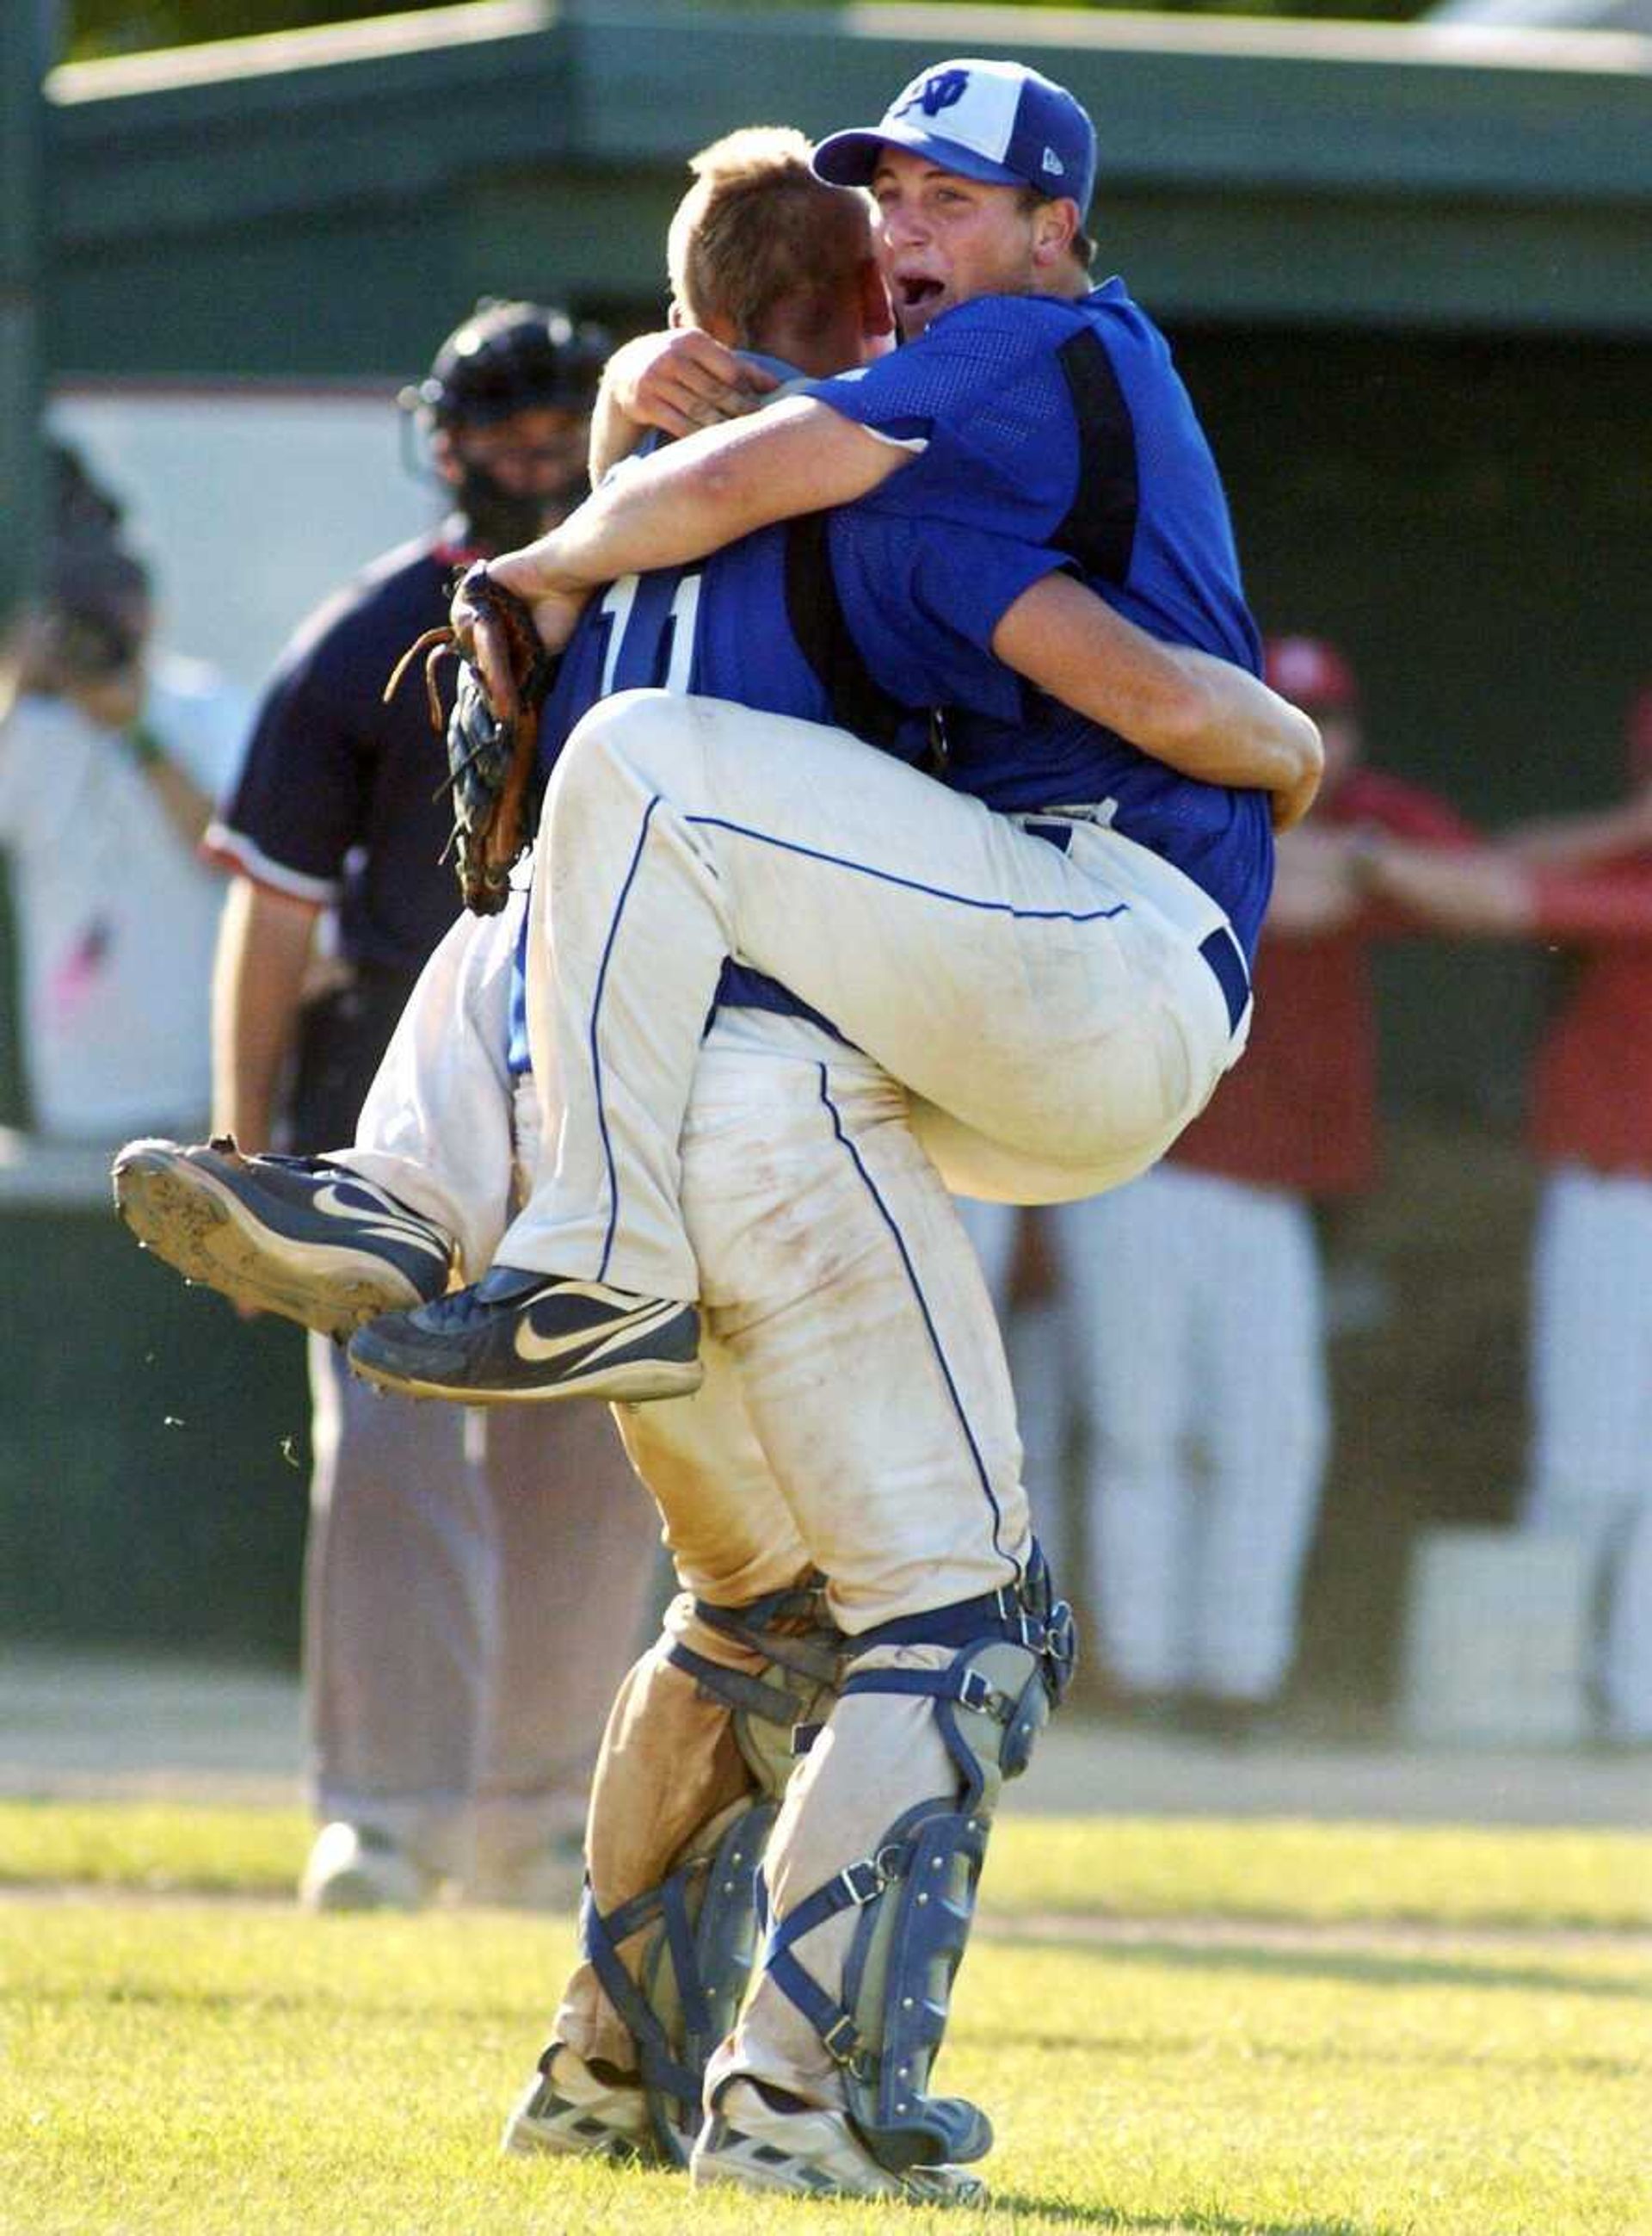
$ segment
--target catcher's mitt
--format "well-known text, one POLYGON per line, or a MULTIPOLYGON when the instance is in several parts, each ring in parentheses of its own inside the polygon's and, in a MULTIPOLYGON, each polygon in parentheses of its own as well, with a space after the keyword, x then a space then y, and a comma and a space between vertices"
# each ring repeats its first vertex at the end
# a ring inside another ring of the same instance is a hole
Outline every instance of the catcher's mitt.
POLYGON ((511 867, 533 844, 541 792, 537 773, 538 715, 555 669, 555 658, 544 652, 527 603, 492 579, 484 562, 470 567, 459 583, 452 623, 422 635, 399 661, 384 694, 388 701, 414 661, 423 654, 432 726, 440 736, 444 727, 436 672, 443 658, 453 657, 462 664, 456 703, 444 728, 456 824, 449 841, 464 906, 479 914, 497 913, 505 904, 511 867))

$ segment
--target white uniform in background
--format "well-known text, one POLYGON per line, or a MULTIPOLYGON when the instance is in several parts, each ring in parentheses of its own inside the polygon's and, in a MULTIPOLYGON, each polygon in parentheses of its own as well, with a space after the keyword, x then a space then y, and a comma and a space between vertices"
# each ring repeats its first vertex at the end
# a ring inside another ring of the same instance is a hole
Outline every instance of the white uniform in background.
MULTIPOLYGON (((213 957, 223 881, 190 852, 123 735, 95 721, 67 697, 22 694, 0 728, 0 845, 9 857, 20 961, 23 1052, 35 1128, 50 1136, 111 1143, 143 1128, 199 1128, 210 1106, 209 1006, 213 957)), ((246 738, 250 709, 244 697, 200 663, 163 655, 153 661, 141 725, 201 792, 214 797, 232 780, 246 738)))
POLYGON ((1299 1577, 1311 1537, 1329 1433, 1319 1266, 1309 1210, 1301 1199, 1168 1161, 1119 1191, 1053 1209, 1075 1377, 1087 1420, 1088 1591, 1106 1665, 1117 1681, 1137 1695, 1205 1693, 1238 1704, 1270 1701, 1283 1686, 1295 1647, 1299 1577))

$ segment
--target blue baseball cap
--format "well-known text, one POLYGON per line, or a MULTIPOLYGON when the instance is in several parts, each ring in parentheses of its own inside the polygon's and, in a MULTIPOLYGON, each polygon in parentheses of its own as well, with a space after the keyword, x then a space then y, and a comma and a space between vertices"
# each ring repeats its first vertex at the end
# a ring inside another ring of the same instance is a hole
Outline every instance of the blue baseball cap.
POLYGON ((816 175, 832 184, 865 186, 872 181, 882 148, 892 144, 927 156, 946 170, 987 183, 1029 186, 1047 198, 1072 198, 1083 217, 1093 194, 1096 164, 1095 131, 1086 111, 1067 90, 1025 65, 966 57, 934 65, 916 76, 891 105, 878 126, 836 133, 819 143, 812 162, 816 175))

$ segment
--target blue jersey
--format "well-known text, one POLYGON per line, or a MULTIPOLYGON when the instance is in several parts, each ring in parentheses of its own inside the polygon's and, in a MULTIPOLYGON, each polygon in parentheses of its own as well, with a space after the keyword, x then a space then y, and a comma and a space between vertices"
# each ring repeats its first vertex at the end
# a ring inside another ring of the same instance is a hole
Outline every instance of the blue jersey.
MULTIPOLYGON (((1105 803, 1117 826, 1184 869, 1224 907, 1251 953, 1272 880, 1272 838, 1267 798, 1185 779, 1022 681, 990 654, 991 635, 1008 606, 1044 574, 1072 564, 1125 615, 1164 639, 1199 646, 1259 672, 1260 642, 1242 597, 1229 516, 1213 460, 1159 332, 1112 281, 1079 304, 1025 297, 986 299, 944 316, 921 342, 859 372, 810 385, 810 392, 862 424, 921 446, 912 464, 856 504, 759 530, 692 566, 622 579, 588 608, 567 649, 541 722, 541 754, 547 768, 582 714, 613 691, 652 686, 718 697, 761 711, 836 725, 910 760, 928 747, 931 709, 947 709, 947 780, 1000 811, 1105 803)), ((718 999, 802 1011, 803 1005, 758 974, 731 964, 718 999)), ((527 1061, 520 986, 513 1035, 513 1062, 527 1061)))
MULTIPOLYGON (((930 751, 930 709, 956 703, 1009 725, 1022 703, 1019 680, 991 654, 990 640, 1002 615, 1028 587, 1066 562, 1058 551, 971 528, 939 538, 901 514, 869 516, 863 503, 763 529, 691 566, 620 579, 587 608, 564 654, 541 721, 541 766, 547 773, 575 724, 600 700, 626 688, 658 687, 720 698, 763 712, 839 727, 909 761, 930 751)), ((775 983, 744 966, 731 963, 718 991, 719 1003, 813 1014, 775 983)), ((513 1004, 512 1066, 528 1063, 521 969, 513 1004)))
MULTIPOLYGON (((1260 674, 1259 636, 1244 600, 1229 511, 1214 460, 1164 337, 1115 279, 1077 302, 1024 296, 982 298, 942 314, 919 342, 860 372, 816 385, 813 392, 842 415, 888 437, 918 445, 913 460, 854 510, 960 532, 982 529, 1056 547, 1072 556, 1090 585, 1126 618, 1162 640, 1201 648, 1260 674)), ((1028 689, 1010 715, 963 701, 948 721, 951 781, 1002 812, 1082 803, 1106 806, 1114 826, 1181 867, 1223 906, 1250 954, 1272 885, 1272 838, 1267 797, 1187 779, 1103 728, 1028 689)))

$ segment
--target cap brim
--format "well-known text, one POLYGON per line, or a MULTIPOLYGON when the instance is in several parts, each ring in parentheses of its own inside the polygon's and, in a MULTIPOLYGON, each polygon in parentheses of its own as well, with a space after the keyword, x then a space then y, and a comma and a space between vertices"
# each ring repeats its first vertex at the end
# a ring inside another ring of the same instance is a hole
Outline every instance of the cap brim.
POLYGON ((1019 174, 969 148, 900 120, 874 128, 854 129, 831 135, 816 147, 811 165, 816 175, 830 184, 868 187, 873 179, 883 150, 892 145, 927 157, 944 170, 981 182, 1019 187, 1027 183, 1019 174))

